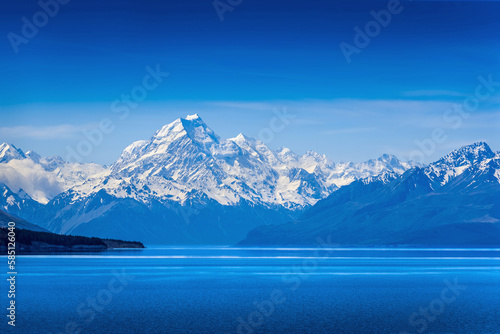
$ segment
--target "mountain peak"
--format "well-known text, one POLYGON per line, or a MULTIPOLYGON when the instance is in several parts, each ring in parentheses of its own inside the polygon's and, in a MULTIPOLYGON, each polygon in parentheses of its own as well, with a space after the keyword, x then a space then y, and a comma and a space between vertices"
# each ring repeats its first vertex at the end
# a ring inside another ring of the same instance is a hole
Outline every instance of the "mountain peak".
POLYGON ((247 136, 241 133, 239 133, 236 137, 228 139, 228 140, 236 142, 251 142, 255 141, 255 139, 247 136))
POLYGON ((390 154, 385 153, 383 154, 377 159, 382 160, 389 160, 394 157, 394 156, 390 154))
POLYGON ((298 157, 291 149, 284 147, 280 147, 280 148, 276 150, 277 155, 283 158, 286 157, 294 157, 298 158, 298 157))
POLYGON ((24 154, 36 163, 39 163, 41 158, 42 158, 39 154, 31 150, 25 153, 27 154, 24 154))
POLYGON ((26 158, 26 156, 23 151, 15 147, 14 145, 6 143, 2 143, 1 145, 0 143, 0 163, 3 162, 7 162, 13 159, 22 159, 26 158))
POLYGON ((17 148, 15 148, 15 146, 6 142, 5 142, 1 144, 0 145, 0 152, 4 152, 6 150, 13 148, 17 150, 17 148))
POLYGON ((398 164, 400 163, 399 159, 395 156, 391 154, 383 154, 376 160, 383 162, 394 164, 398 164))
POLYGON ((178 118, 174 121, 164 126, 154 134, 150 140, 143 140, 137 141, 125 148, 117 162, 112 167, 113 170, 120 170, 130 163, 134 162, 143 157, 149 157, 159 155, 163 155, 172 150, 179 145, 183 147, 188 147, 185 145, 193 145, 201 149, 208 153, 214 144, 219 144, 221 139, 206 125, 198 114, 188 115, 184 118, 178 118))
POLYGON ((484 160, 493 158, 495 154, 488 145, 487 143, 483 142, 477 142, 470 145, 467 145, 460 148, 451 152, 447 155, 439 160, 435 164, 441 165, 443 164, 450 165, 455 167, 479 163, 484 160))
POLYGON ((489 146, 486 142, 477 142, 472 144, 464 146, 454 152, 460 153, 461 154, 473 153, 476 156, 486 155, 484 156, 492 157, 494 154, 490 147, 489 146))
POLYGON ((207 126, 198 114, 193 115, 189 115, 184 119, 181 118, 180 120, 184 129, 184 130, 189 137, 196 142, 203 144, 205 146, 220 142, 220 138, 216 135, 214 131, 207 126))
POLYGON ((214 131, 207 126, 198 114, 188 115, 184 118, 178 118, 173 122, 164 126, 158 131, 156 133, 153 138, 154 141, 164 141, 171 142, 182 137, 187 136, 196 142, 206 145, 214 142, 219 144, 219 137, 214 132, 214 131))

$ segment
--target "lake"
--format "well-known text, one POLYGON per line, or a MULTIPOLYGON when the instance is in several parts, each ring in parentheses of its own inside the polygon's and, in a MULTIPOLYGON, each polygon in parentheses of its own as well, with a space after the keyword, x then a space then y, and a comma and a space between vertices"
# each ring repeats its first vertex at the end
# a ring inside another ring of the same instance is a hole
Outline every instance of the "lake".
MULTIPOLYGON (((117 250, 100 253, 87 253, 19 256, 17 261, 16 304, 16 327, 7 326, 7 318, 3 314, 0 328, 2 333, 210 333, 465 333, 500 333, 500 250, 472 249, 395 249, 279 248, 177 247, 152 247, 142 250, 117 250)), ((6 314, 8 288, 6 280, 1 279, 2 310, 6 314)), ((7 258, 2 256, 4 277, 7 270, 7 258)))

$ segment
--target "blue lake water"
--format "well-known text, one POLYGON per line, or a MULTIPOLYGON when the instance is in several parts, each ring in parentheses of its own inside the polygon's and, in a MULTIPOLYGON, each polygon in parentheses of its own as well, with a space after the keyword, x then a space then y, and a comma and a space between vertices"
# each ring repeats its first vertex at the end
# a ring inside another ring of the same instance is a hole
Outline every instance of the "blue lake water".
MULTIPOLYGON (((334 249, 286 249, 207 247, 190 248, 176 247, 153 247, 143 250, 121 250, 93 253, 19 256, 17 263, 16 306, 16 328, 7 327, 7 317, 2 314, 1 333, 195 333, 361 333, 500 333, 500 250, 334 249)), ((0 287, 3 313, 7 313, 7 284, 4 278, 0 287)), ((6 256, 0 258, 5 265, 0 265, 6 275, 6 256)))

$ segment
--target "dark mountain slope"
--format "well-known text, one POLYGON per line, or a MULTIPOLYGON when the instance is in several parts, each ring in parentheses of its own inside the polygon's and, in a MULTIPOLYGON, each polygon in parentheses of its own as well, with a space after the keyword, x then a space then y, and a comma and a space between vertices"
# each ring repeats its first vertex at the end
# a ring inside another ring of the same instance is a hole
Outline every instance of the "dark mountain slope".
POLYGON ((260 227, 251 231, 241 244, 250 245, 311 245, 316 243, 319 236, 324 239, 329 236, 333 242, 343 245, 384 246, 404 245, 423 246, 500 246, 500 167, 498 155, 493 154, 485 143, 479 143, 459 149, 425 168, 416 168, 408 171, 401 176, 395 175, 387 175, 378 179, 360 180, 340 189, 305 212, 300 219, 292 223, 260 227))

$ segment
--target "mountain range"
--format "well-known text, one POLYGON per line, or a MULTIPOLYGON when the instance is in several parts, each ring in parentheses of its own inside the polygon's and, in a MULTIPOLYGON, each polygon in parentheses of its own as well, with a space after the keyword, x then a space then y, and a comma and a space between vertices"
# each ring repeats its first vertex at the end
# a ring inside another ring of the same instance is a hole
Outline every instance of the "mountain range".
POLYGON ((252 230, 240 244, 245 245, 308 245, 317 244, 319 240, 328 240, 332 243, 344 246, 414 246, 459 247, 463 246, 492 247, 500 247, 500 153, 492 151, 486 143, 480 142, 456 150, 437 161, 426 166, 413 168, 400 175, 392 173, 366 179, 357 180, 343 187, 304 212, 300 218, 292 222, 270 226, 262 226, 252 230))
POLYGON ((385 178, 393 179, 420 166, 416 163, 404 162, 389 154, 361 163, 335 163, 314 151, 299 155, 286 148, 272 150, 261 141, 241 134, 229 139, 222 139, 197 115, 190 115, 163 126, 150 139, 135 142, 125 148, 118 160, 109 167, 91 163, 70 163, 59 157, 43 157, 32 151, 25 152, 11 144, 0 144, 0 209, 56 233, 137 240, 148 243, 169 244, 233 244, 244 238, 250 230, 258 226, 281 224, 294 221, 314 208, 317 202, 328 198, 350 184, 385 178))

